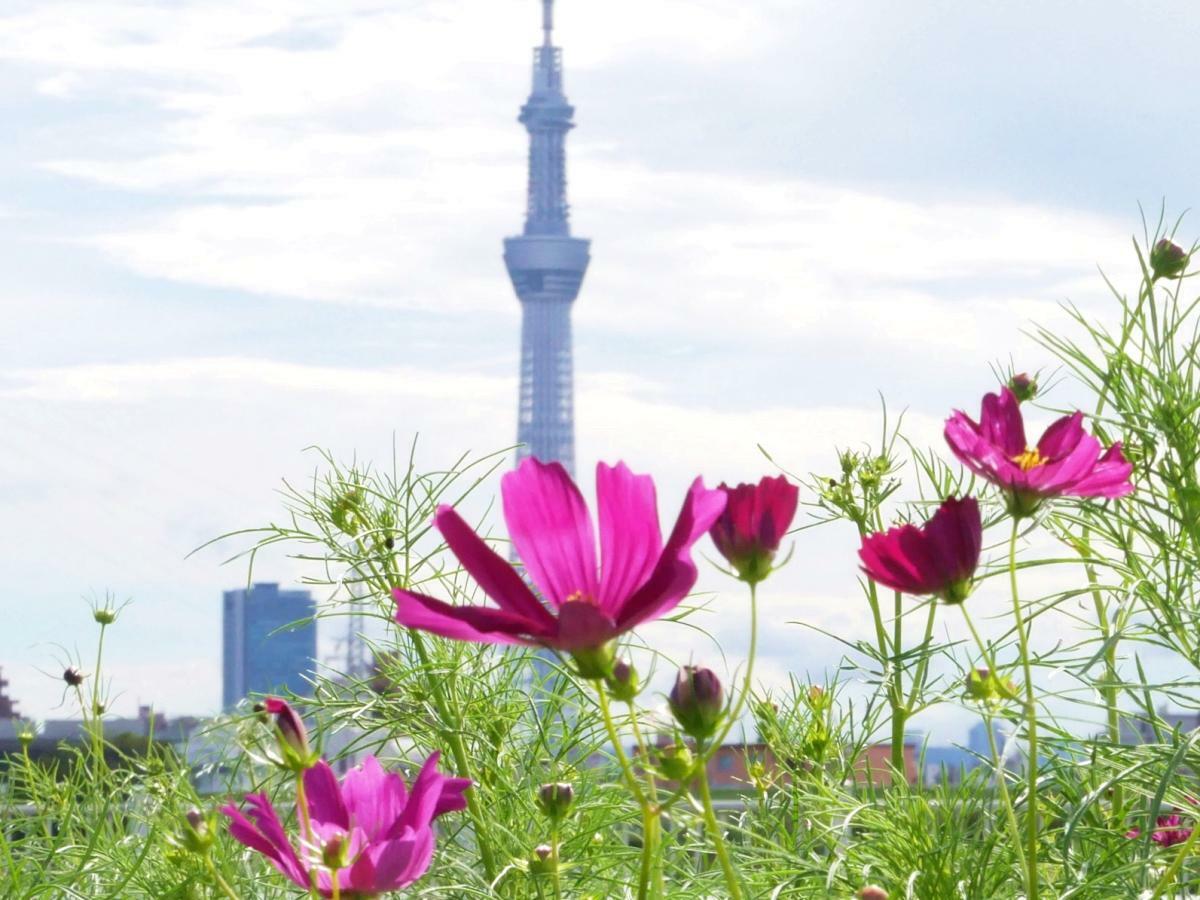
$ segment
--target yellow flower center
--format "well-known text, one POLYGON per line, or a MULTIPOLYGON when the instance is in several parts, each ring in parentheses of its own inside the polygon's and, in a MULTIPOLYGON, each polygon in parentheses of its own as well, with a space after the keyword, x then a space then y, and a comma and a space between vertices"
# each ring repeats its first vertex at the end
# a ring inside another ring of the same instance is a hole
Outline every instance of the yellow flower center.
POLYGON ((597 605, 597 600, 593 597, 586 594, 581 590, 577 590, 566 597, 563 603, 572 602, 579 602, 588 603, 592 605, 597 605))
POLYGON ((1028 471, 1047 462, 1036 449, 1029 449, 1011 459, 1018 467, 1023 471, 1028 471))

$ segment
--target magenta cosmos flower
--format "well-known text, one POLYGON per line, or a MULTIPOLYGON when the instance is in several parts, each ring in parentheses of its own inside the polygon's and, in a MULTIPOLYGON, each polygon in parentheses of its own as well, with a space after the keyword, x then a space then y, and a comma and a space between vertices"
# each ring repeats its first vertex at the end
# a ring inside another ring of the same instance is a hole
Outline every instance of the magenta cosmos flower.
POLYGON ((698 574, 690 553, 695 542, 709 529, 724 507, 725 494, 705 488, 699 477, 691 485, 671 534, 664 547, 659 526, 654 482, 649 476, 635 475, 622 463, 614 467, 599 463, 596 470, 600 561, 597 556, 592 520, 582 495, 561 465, 528 458, 501 480, 503 507, 509 535, 531 581, 545 600, 543 604, 513 567, 487 545, 450 506, 439 506, 434 522, 452 552, 498 607, 456 606, 406 589, 394 589, 399 624, 459 640, 544 646, 572 654, 584 678, 605 677, 611 665, 612 639, 643 622, 665 615, 692 589, 698 574))
POLYGON ((741 579, 754 584, 768 577, 775 554, 794 517, 798 502, 798 488, 782 476, 762 478, 757 485, 743 483, 732 489, 723 483, 719 487, 727 499, 725 509, 709 531, 718 550, 732 565, 741 579))
POLYGON ((312 838, 300 834, 299 851, 293 847, 276 812, 265 794, 247 795, 248 817, 231 804, 220 809, 230 819, 230 834, 246 846, 263 854, 282 874, 307 891, 314 880, 322 897, 331 897, 335 876, 341 896, 361 900, 409 886, 424 874, 431 863, 435 839, 432 821, 443 813, 464 809, 470 780, 441 775, 436 768, 439 753, 431 755, 408 791, 400 774, 386 772, 372 755, 365 758, 360 766, 348 771, 341 785, 324 759, 303 773, 312 838))
POLYGON ((974 573, 980 561, 982 533, 981 515, 976 498, 968 497, 962 499, 950 498, 944 501, 930 519, 921 527, 908 524, 864 537, 859 553, 863 570, 871 579, 894 590, 916 595, 936 595, 946 603, 961 603, 970 594, 974 573))
MULTIPOLYGON (((1186 842, 1191 835, 1192 829, 1183 825, 1183 820, 1179 814, 1170 814, 1156 817, 1156 826, 1150 836, 1152 841, 1163 847, 1170 847, 1186 842)), ((1141 829, 1136 827, 1126 832, 1126 837, 1132 839, 1140 837, 1142 833, 1141 829)))
POLYGON ((1103 451, 1097 438, 1083 431, 1083 414, 1079 412, 1060 418, 1047 429, 1033 449, 1028 448, 1018 399, 1007 386, 998 394, 987 394, 983 400, 979 423, 958 410, 946 421, 944 433, 952 452, 971 471, 1002 488, 1008 494, 1010 511, 1017 516, 1031 515, 1044 498, 1056 496, 1115 498, 1129 494, 1134 489, 1129 480, 1133 467, 1122 455, 1120 442, 1103 451))

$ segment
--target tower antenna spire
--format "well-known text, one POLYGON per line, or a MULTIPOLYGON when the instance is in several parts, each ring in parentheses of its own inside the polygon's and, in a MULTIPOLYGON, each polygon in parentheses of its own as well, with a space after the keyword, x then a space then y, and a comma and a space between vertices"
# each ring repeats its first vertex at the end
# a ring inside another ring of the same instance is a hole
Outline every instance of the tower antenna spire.
POLYGON ((553 27, 553 0, 543 0, 543 26, 544 37, 543 46, 548 47, 552 45, 552 40, 551 35, 553 27))

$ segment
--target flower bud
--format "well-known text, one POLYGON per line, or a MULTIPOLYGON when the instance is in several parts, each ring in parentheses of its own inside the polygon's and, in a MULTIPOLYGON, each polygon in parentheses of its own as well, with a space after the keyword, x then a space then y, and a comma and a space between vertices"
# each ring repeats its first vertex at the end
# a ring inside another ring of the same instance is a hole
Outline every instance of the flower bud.
POLYGON ((614 662, 611 672, 605 681, 611 695, 619 701, 631 703, 639 691, 639 681, 636 671, 630 663, 623 659, 619 659, 614 662))
POLYGON ((658 749, 657 767, 662 774, 670 780, 681 782, 689 780, 694 772, 695 760, 689 748, 685 745, 670 744, 658 749))
POLYGON ((542 844, 537 846, 531 854, 528 861, 529 873, 537 875, 550 874, 556 870, 556 860, 554 859, 553 848, 547 844, 542 844))
POLYGON ((675 684, 668 697, 669 706, 675 719, 687 734, 700 740, 710 737, 716 730, 723 715, 724 701, 722 687, 717 677, 711 670, 688 665, 680 669, 675 684))
POLYGON ((614 665, 615 649, 615 641, 609 641, 599 646, 582 648, 570 652, 579 676, 584 679, 591 680, 606 679, 612 671, 614 665))
POLYGON ((36 733, 30 722, 22 722, 16 735, 17 739, 21 745, 22 749, 26 751, 36 738, 36 733))
POLYGON ((207 854, 215 841, 215 830, 212 823, 200 810, 193 808, 186 813, 178 835, 178 845, 191 852, 201 855, 207 854))
POLYGON ((1155 280, 1162 278, 1173 278, 1182 274, 1189 264, 1190 254, 1177 244, 1166 238, 1161 238, 1151 250, 1149 257, 1149 264, 1155 280))
POLYGON ((977 668, 968 674, 965 683, 966 694, 969 698, 987 703, 994 703, 1014 696, 1016 691, 1015 686, 1011 680, 998 677, 987 668, 977 668))
POLYGON ((561 782, 559 783, 548 783, 541 786, 538 795, 538 804, 543 814, 553 821, 560 821, 566 816, 573 801, 574 795, 573 786, 569 783, 561 782))
POLYGON ((93 618, 96 623, 103 625, 109 625, 116 621, 117 611, 110 607, 97 607, 93 609, 93 618))
POLYGON ((309 748, 306 730, 302 719, 286 701, 274 697, 266 699, 262 705, 263 711, 274 718, 276 736, 282 757, 282 766, 295 772, 300 772, 312 767, 319 756, 309 748))
POLYGON ((77 668, 72 666, 65 669, 62 676, 63 681, 70 687, 78 687, 82 685, 84 680, 84 674, 77 668))
POLYGON ((758 484, 740 484, 732 488, 723 483, 719 487, 726 499, 726 507, 710 529, 710 535, 717 549, 733 567, 739 579, 753 585, 765 579, 771 572, 774 558, 795 514, 798 501, 798 489, 783 476, 762 478, 758 484))
POLYGON ((889 895, 886 890, 877 885, 869 885, 864 887, 858 892, 857 897, 861 900, 888 900, 889 895))
POLYGON ((1024 373, 1018 373, 1011 376, 1008 382, 1008 387, 1016 399, 1020 403, 1031 400, 1035 397, 1038 390, 1037 380, 1024 373))
POLYGON ((349 863, 349 851, 350 843, 344 833, 337 833, 326 840, 322 846, 321 856, 323 865, 330 870, 336 871, 347 867, 349 863))

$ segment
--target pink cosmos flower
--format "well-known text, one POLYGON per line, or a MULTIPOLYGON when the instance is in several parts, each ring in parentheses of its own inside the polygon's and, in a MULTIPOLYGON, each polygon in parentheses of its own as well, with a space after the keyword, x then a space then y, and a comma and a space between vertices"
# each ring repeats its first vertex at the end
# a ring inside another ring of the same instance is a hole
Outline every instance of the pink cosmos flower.
POLYGON ((981 420, 977 423, 958 410, 946 421, 944 433, 951 450, 961 463, 976 474, 997 485, 1008 493, 1010 510, 1016 516, 1031 515, 1045 497, 1062 496, 1116 498, 1129 494, 1134 489, 1129 480, 1133 467, 1122 455, 1120 442, 1103 451, 1097 438, 1083 431, 1081 412, 1060 418, 1047 429, 1033 449, 1028 448, 1019 401, 1010 388, 1004 386, 998 394, 987 394, 982 401, 981 420))
MULTIPOLYGON (((1156 826, 1151 835, 1151 840, 1163 847, 1170 847, 1186 842, 1191 835, 1193 829, 1183 826, 1183 820, 1179 814, 1161 815, 1156 818, 1156 826)), ((1125 837, 1135 839, 1141 836, 1141 829, 1135 827, 1126 832, 1125 837)))
POLYGON ((230 835, 246 846, 263 854, 282 874, 307 891, 315 874, 317 891, 324 897, 331 897, 335 876, 342 897, 360 900, 403 888, 421 878, 431 863, 435 839, 432 821, 444 813, 466 808, 465 790, 471 785, 470 780, 443 776, 435 769, 439 755, 436 751, 425 763, 409 791, 400 774, 386 772, 372 755, 367 757, 339 783, 324 759, 303 773, 312 838, 303 836, 303 817, 299 850, 293 847, 276 812, 265 794, 248 794, 249 818, 230 803, 220 809, 230 820, 230 835))
POLYGON ((946 603, 961 603, 970 593, 974 573, 981 559, 982 523, 978 502, 972 497, 946 499, 923 526, 908 524, 864 537, 859 553, 863 570, 871 579, 894 590, 916 595, 937 595, 946 603))
POLYGON ((795 515, 798 501, 798 488, 782 476, 762 478, 757 485, 743 483, 732 489, 723 483, 718 488, 727 498, 725 509, 710 530, 710 534, 719 552, 733 565, 741 579, 753 583, 763 580, 769 574, 772 560, 795 515))
POLYGON ((509 535, 525 569, 550 609, 536 596, 517 571, 481 539, 450 506, 439 506, 434 522, 452 552, 499 608, 451 604, 401 588, 394 589, 399 624, 459 640, 544 646, 573 654, 584 678, 604 677, 611 666, 611 642, 616 636, 672 610, 692 588, 698 575, 690 550, 725 508, 725 494, 705 488, 699 477, 691 485, 671 535, 664 546, 659 529, 654 482, 649 476, 635 475, 622 463, 613 468, 601 462, 596 469, 600 558, 598 563, 592 520, 583 497, 562 466, 528 458, 502 479, 503 508, 509 535))

